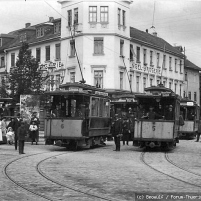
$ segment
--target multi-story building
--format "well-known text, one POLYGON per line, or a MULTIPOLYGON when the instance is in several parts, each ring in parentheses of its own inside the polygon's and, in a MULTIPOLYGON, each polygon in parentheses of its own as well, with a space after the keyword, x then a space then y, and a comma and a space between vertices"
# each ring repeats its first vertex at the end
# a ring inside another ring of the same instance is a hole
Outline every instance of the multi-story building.
MULTIPOLYGON (((27 23, 25 28, 6 34, 8 43, 4 38, 2 33, 0 36, 0 40, 3 45, 0 49, 0 57, 3 57, 2 61, 4 68, 0 68, 2 72, 6 69, 8 72, 15 63, 22 40, 28 43, 33 56, 40 62, 40 67, 42 71, 48 70, 53 90, 61 83, 72 82, 78 82, 84 79, 86 83, 92 85, 107 89, 111 92, 122 90, 137 92, 144 92, 144 88, 162 82, 165 86, 170 88, 178 94, 183 96, 184 86, 184 55, 177 49, 161 38, 157 37, 157 33, 148 33, 148 31, 141 31, 131 27, 130 18, 130 5, 133 1, 129 1, 106 0, 102 1, 94 0, 87 0, 71 1, 61 0, 61 19, 51 19, 47 22, 32 26, 27 23)), ((189 79, 188 85, 191 84, 189 79)))
POLYGON ((200 104, 200 75, 199 71, 201 70, 201 68, 200 68, 191 62, 187 59, 185 60, 184 77, 184 92, 183 97, 187 97, 192 100, 198 103, 199 106, 200 104))

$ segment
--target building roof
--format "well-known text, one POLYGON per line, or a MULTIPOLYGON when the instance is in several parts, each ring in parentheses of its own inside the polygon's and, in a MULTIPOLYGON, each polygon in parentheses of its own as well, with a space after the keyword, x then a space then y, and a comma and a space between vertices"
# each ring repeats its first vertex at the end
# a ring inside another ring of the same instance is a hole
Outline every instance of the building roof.
POLYGON ((147 32, 142 31, 132 27, 130 27, 130 33, 131 41, 142 44, 151 48, 153 48, 157 49, 161 51, 164 51, 165 48, 165 52, 176 55, 179 57, 183 58, 184 56, 179 50, 179 49, 171 45, 163 39, 157 36, 151 34, 147 32))
POLYGON ((185 64, 185 68, 188 68, 196 70, 201 71, 201 68, 197 66, 193 63, 187 59, 186 58, 185 64))

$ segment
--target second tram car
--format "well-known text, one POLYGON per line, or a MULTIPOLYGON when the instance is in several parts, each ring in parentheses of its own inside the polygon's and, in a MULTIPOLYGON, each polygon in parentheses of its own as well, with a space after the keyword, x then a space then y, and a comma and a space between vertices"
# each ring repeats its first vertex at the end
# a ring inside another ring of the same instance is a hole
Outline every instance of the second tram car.
POLYGON ((60 90, 46 92, 47 98, 46 103, 47 103, 46 107, 47 113, 49 113, 45 119, 45 134, 46 144, 52 144, 58 141, 69 146, 76 148, 79 146, 85 146, 89 147, 98 144, 104 144, 104 142, 109 135, 110 123, 110 103, 108 95, 103 89, 93 87, 89 85, 78 83, 67 83, 60 86, 60 90))
POLYGON ((145 89, 146 94, 136 94, 135 97, 138 103, 138 110, 137 119, 134 126, 134 139, 133 141, 135 146, 155 148, 153 147, 159 147, 170 148, 175 146, 180 141, 178 140, 179 134, 179 122, 180 104, 180 100, 179 96, 175 94, 171 89, 166 88, 162 85, 157 86, 153 86, 145 89))
POLYGON ((198 129, 198 123, 200 115, 200 107, 193 101, 187 98, 183 98, 182 100, 181 98, 180 109, 181 114, 183 117, 184 121, 184 125, 180 126, 180 132, 179 130, 180 136, 180 138, 192 139, 196 136, 196 132, 198 129))

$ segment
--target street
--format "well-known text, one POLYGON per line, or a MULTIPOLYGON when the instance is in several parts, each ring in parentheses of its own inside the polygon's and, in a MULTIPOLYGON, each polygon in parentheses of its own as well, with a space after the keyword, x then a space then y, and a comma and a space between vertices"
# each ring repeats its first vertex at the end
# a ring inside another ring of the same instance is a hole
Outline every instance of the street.
POLYGON ((155 149, 146 151, 132 146, 130 141, 130 146, 125 145, 121 147, 121 152, 114 152, 114 142, 110 141, 106 143, 106 146, 89 149, 83 149, 76 151, 69 151, 62 147, 47 145, 41 140, 38 145, 32 145, 27 141, 25 145, 25 154, 21 155, 15 150, 13 145, 0 145, 0 166, 2 174, 0 176, 0 200, 10 201, 15 200, 23 201, 24 200, 71 200, 90 200, 88 201, 97 200, 147 200, 201 200, 201 175, 200 171, 201 163, 200 159, 201 147, 201 143, 190 140, 181 140, 175 149, 168 152, 155 149))

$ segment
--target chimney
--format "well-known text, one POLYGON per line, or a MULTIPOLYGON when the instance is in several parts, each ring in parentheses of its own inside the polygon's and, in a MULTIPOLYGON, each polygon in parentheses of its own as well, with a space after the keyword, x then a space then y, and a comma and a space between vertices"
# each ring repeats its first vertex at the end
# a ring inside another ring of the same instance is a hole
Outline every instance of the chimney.
POLYGON ((156 37, 157 37, 157 32, 153 32, 152 35, 156 37))
POLYGON ((25 28, 27 28, 31 26, 31 23, 26 23, 25 26, 25 28))
POLYGON ((148 33, 148 29, 146 29, 146 33, 148 33))
POLYGON ((54 18, 53 17, 49 17, 49 22, 53 22, 54 18))

